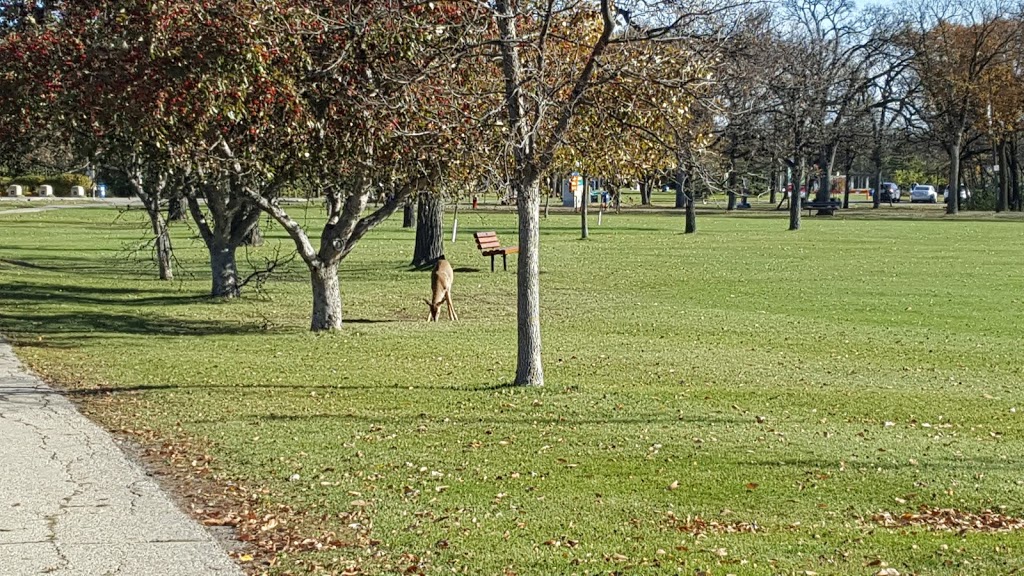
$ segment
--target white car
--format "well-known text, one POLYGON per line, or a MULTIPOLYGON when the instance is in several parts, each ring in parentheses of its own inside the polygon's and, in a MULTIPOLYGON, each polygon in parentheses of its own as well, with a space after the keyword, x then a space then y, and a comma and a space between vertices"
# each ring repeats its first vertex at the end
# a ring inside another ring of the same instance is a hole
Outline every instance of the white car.
POLYGON ((910 194, 910 201, 914 203, 918 202, 937 203, 937 193, 934 186, 926 185, 917 185, 912 188, 910 194))
MULTIPOLYGON (((960 188, 959 196, 961 201, 968 201, 971 197, 970 191, 964 187, 960 188)), ((944 202, 948 201, 949 188, 948 186, 944 188, 943 197, 944 202)))

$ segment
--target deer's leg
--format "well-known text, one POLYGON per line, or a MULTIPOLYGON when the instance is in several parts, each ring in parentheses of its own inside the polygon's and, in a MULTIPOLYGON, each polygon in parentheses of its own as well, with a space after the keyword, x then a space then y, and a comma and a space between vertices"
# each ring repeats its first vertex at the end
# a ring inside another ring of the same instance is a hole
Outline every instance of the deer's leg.
POLYGON ((457 322, 458 318, 454 309, 453 302, 451 298, 450 289, 446 294, 446 301, 450 319, 457 322))

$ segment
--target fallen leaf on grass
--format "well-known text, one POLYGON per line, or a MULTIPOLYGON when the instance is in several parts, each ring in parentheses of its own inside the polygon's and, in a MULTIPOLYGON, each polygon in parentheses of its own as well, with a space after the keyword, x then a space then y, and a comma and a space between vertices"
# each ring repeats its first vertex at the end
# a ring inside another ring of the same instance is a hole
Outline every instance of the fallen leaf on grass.
POLYGON ((871 519, 882 526, 889 527, 922 526, 930 530, 940 531, 973 532, 1008 532, 1024 529, 1024 519, 1009 516, 989 510, 985 510, 977 514, 949 508, 930 508, 926 506, 922 506, 917 513, 908 513, 897 515, 887 512, 883 512, 873 515, 871 519))

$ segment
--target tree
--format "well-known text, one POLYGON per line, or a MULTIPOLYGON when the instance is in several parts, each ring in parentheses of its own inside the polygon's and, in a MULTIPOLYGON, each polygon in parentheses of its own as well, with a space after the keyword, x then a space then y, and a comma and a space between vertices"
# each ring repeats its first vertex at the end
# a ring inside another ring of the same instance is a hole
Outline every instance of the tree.
POLYGON ((249 172, 273 174, 272 181, 300 178, 324 198, 327 210, 318 245, 277 200, 278 186, 242 187, 245 196, 275 220, 291 238, 310 273, 313 296, 311 331, 335 330, 342 326, 342 306, 338 266, 364 236, 402 206, 413 193, 436 186, 450 171, 459 169, 474 141, 466 120, 472 108, 456 97, 457 88, 469 75, 471 61, 455 58, 465 52, 463 27, 468 20, 464 7, 456 3, 400 5, 386 0, 363 2, 332 0, 294 10, 271 11, 275 20, 261 29, 288 60, 277 73, 286 77, 298 96, 293 104, 301 120, 291 125, 299 141, 289 157, 274 158, 271 162, 221 146, 221 152, 238 177, 249 172), (384 204, 366 214, 370 191, 382 188, 392 191, 384 204))
POLYGON ((1008 9, 1000 0, 971 0, 966 2, 923 2, 918 5, 914 26, 901 40, 914 52, 911 65, 922 86, 922 100, 919 110, 920 116, 936 139, 941 142, 949 158, 947 213, 956 214, 959 210, 960 166, 968 133, 972 127, 980 125, 984 114, 986 99, 984 79, 987 73, 1013 50, 1019 30, 1019 19, 1007 19, 1008 9))
POLYGON ((619 10, 608 0, 593 4, 544 1, 525 1, 495 0, 490 10, 501 60, 508 142, 512 157, 510 183, 517 199, 520 245, 517 276, 518 290, 517 320, 518 348, 515 386, 541 386, 544 381, 541 352, 539 265, 539 183, 554 165, 556 153, 572 135, 581 110, 589 106, 595 95, 629 79, 637 82, 654 78, 648 71, 649 60, 657 56, 652 51, 637 59, 622 58, 630 49, 660 39, 670 38, 685 25, 699 19, 699 15, 684 9, 683 3, 634 1, 630 5, 631 11, 619 10), (657 15, 663 25, 646 25, 641 17, 657 15), (559 31, 566 26, 574 26, 576 33, 566 37, 559 31))

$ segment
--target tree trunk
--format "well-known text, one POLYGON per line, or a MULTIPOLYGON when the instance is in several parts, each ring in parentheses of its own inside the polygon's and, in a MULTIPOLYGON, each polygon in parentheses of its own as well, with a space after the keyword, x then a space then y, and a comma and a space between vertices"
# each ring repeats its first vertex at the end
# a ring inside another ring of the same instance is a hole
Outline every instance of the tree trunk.
POLYGON ((685 222, 685 234, 694 234, 697 230, 696 222, 695 203, 691 193, 686 195, 685 222))
POLYGON ((156 235, 156 252, 159 270, 159 279, 168 281, 173 280, 173 269, 172 265, 173 251, 167 226, 162 217, 159 217, 159 225, 154 221, 154 232, 156 235))
POLYGON ((518 353, 516 374, 514 384, 518 386, 543 386, 544 382, 542 362, 539 287, 539 194, 537 181, 534 177, 517 183, 519 238, 520 253, 518 257, 517 286, 518 291, 517 300, 518 353))
POLYGON ((229 299, 240 296, 240 285, 236 260, 236 249, 232 246, 216 246, 209 249, 212 278, 212 296, 229 299))
MULTIPOLYGON (((821 166, 823 172, 819 180, 819 188, 816 199, 817 201, 827 202, 831 201, 832 173, 834 169, 837 146, 833 145, 828 145, 823 150, 823 166, 821 166)), ((834 209, 819 209, 816 215, 834 215, 834 209)))
POLYGON ((676 175, 676 190, 674 208, 678 209, 686 207, 685 182, 686 175, 684 166, 680 166, 676 175))
POLYGON ((170 222, 186 221, 186 215, 185 204, 179 194, 174 194, 168 200, 168 213, 167 220, 170 222))
POLYGON ((404 206, 403 213, 403 228, 415 228, 417 225, 417 207, 415 194, 408 199, 404 206))
POLYGON ((168 281, 173 280, 173 268, 172 264, 173 252, 168 226, 156 201, 152 199, 143 199, 150 221, 155 240, 155 253, 159 271, 159 279, 168 281))
POLYGON ((737 174, 735 168, 735 159, 730 159, 730 167, 727 186, 728 186, 727 195, 727 211, 734 211, 736 207, 736 196, 737 174))
POLYGON ((852 185, 849 167, 846 171, 846 177, 844 186, 843 207, 845 209, 849 209, 850 197, 852 185))
POLYGON ((645 178, 640 182, 640 186, 641 206, 647 206, 651 205, 651 195, 653 183, 649 178, 645 178))
POLYGON ((316 332, 335 330, 342 328, 342 304, 338 272, 338 264, 321 264, 310 269, 313 298, 313 305, 311 325, 311 331, 316 332))
POLYGON ((424 193, 420 195, 416 229, 414 253, 411 265, 416 268, 431 266, 443 255, 443 217, 444 197, 439 194, 424 193))
POLYGON ((584 176, 583 181, 583 186, 580 209, 581 219, 581 239, 589 239, 588 211, 590 194, 590 185, 588 176, 584 176))
POLYGON ((959 165, 961 142, 962 135, 958 135, 955 140, 955 143, 950 146, 948 151, 950 160, 950 174, 948 187, 950 192, 947 196, 946 209, 946 213, 952 215, 958 214, 959 210, 959 205, 958 201, 959 195, 959 165))
POLYGON ((1018 211, 1024 210, 1024 203, 1022 203, 1020 180, 1020 167, 1018 157, 1018 144, 1015 136, 1013 141, 1011 141, 1009 154, 1010 158, 1010 174, 1013 204, 1013 209, 1018 211))
POLYGON ((243 238, 242 245, 253 247, 261 247, 264 243, 264 239, 258 221, 243 238))
POLYGON ((876 209, 880 207, 882 186, 882 159, 881 148, 879 144, 878 143, 872 153, 872 157, 874 172, 874 192, 872 196, 872 207, 876 209))
POLYGON ((801 216, 802 210, 800 194, 800 188, 803 184, 805 170, 803 160, 800 160, 797 172, 797 177, 794 181, 790 195, 790 203, 789 210, 790 214, 789 223, 789 230, 794 231, 799 230, 801 225, 801 216))
MULTIPOLYGON (((768 184, 769 202, 774 205, 777 199, 777 184, 779 176, 777 168, 773 168, 770 173, 768 184)), ((775 164, 777 160, 773 159, 772 163, 775 164)))
POLYGON ((999 169, 998 176, 998 191, 995 212, 999 212, 1008 211, 1010 204, 1010 188, 1009 181, 1010 177, 1009 160, 1007 152, 1006 139, 1001 139, 996 145, 996 149, 999 169))

